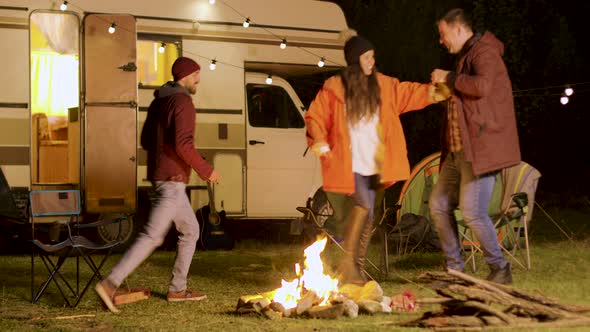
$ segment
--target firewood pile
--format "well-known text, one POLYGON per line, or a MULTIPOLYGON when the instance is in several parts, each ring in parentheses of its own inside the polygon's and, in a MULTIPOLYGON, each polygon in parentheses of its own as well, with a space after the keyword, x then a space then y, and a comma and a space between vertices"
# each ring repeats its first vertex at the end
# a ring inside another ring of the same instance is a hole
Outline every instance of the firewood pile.
POLYGON ((449 273, 424 273, 421 278, 433 281, 432 286, 441 297, 420 299, 416 302, 422 305, 438 303, 441 307, 440 311, 428 311, 419 319, 395 325, 410 327, 425 327, 443 331, 477 330, 489 328, 495 329, 502 328, 568 327, 575 326, 590 326, 590 308, 564 304, 559 303, 555 300, 538 295, 529 294, 511 287, 478 279, 457 271, 449 270, 449 273))
POLYGON ((359 312, 367 314, 388 313, 405 310, 412 311, 416 308, 414 300, 410 294, 402 294, 393 297, 385 296, 380 285, 374 281, 370 281, 362 287, 350 284, 342 286, 337 293, 333 293, 327 302, 322 305, 321 300, 313 290, 308 290, 297 303, 296 307, 286 308, 281 303, 273 301, 275 291, 252 295, 240 296, 235 313, 260 315, 272 320, 284 317, 300 317, 334 319, 344 316, 354 318, 358 316, 359 312))

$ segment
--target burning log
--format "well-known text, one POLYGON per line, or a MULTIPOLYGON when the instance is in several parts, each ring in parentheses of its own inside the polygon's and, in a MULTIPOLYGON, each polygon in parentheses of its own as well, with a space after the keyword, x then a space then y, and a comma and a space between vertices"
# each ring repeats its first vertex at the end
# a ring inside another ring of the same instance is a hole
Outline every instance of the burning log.
POLYGON ((242 296, 239 298, 238 303, 236 308, 236 312, 240 314, 251 313, 253 312, 260 313, 262 312, 262 310, 270 305, 270 300, 263 295, 258 294, 256 295, 252 295, 242 296))
POLYGON ((261 310, 262 315, 271 320, 276 320, 281 318, 281 316, 280 314, 269 307, 266 307, 261 310))
POLYGON ((309 291, 298 303, 296 311, 297 315, 301 315, 306 312, 311 308, 318 299, 314 291, 309 291))
POLYGON ((554 300, 540 296, 528 294, 510 287, 478 279, 451 269, 448 273, 425 273, 420 278, 446 283, 446 287, 435 289, 441 298, 420 299, 419 304, 437 304, 441 305, 441 310, 434 312, 427 312, 417 320, 395 325, 428 327, 442 330, 471 329, 479 329, 490 326, 499 327, 574 326, 590 323, 590 317, 581 314, 590 311, 590 308, 561 304, 554 300))

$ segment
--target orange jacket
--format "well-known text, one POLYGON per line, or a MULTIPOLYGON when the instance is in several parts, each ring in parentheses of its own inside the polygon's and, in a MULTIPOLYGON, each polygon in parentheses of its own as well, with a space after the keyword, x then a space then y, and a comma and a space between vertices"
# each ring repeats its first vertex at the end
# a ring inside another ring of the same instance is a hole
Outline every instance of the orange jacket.
MULTIPOLYGON (((339 76, 335 76, 328 79, 312 103, 305 117, 307 127, 308 145, 323 141, 329 144, 331 151, 331 158, 321 157, 323 180, 323 190, 330 192, 352 194, 355 190, 349 132, 345 111, 344 87, 339 76)), ((382 169, 380 176, 382 188, 386 188, 398 181, 405 180, 410 176, 410 168, 408 160, 405 139, 399 115, 405 112, 421 109, 432 103, 429 93, 431 85, 409 82, 401 82, 397 79, 378 73, 377 78, 381 93, 380 120, 384 150, 382 169)))

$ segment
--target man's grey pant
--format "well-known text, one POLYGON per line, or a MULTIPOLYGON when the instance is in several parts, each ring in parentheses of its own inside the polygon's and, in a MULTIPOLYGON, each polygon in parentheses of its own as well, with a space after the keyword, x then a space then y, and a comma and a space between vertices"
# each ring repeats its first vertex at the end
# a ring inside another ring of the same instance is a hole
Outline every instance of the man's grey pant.
POLYGON ((185 192, 186 185, 181 182, 155 181, 156 200, 150 212, 149 220, 136 241, 113 269, 107 279, 118 288, 125 278, 130 274, 158 247, 162 244, 173 222, 179 234, 177 253, 169 288, 169 292, 178 292, 187 289, 187 277, 199 235, 199 227, 196 217, 185 192))

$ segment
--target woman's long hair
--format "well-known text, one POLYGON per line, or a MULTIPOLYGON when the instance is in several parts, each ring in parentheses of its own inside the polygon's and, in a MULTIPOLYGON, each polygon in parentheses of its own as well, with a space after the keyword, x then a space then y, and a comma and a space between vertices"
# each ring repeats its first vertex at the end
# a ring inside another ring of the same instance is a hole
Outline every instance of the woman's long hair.
POLYGON ((345 90, 345 97, 347 117, 350 124, 355 124, 366 115, 374 115, 378 110, 380 103, 380 88, 377 81, 376 67, 373 67, 372 73, 368 76, 363 73, 360 65, 354 64, 343 69, 341 73, 342 82, 345 90))

